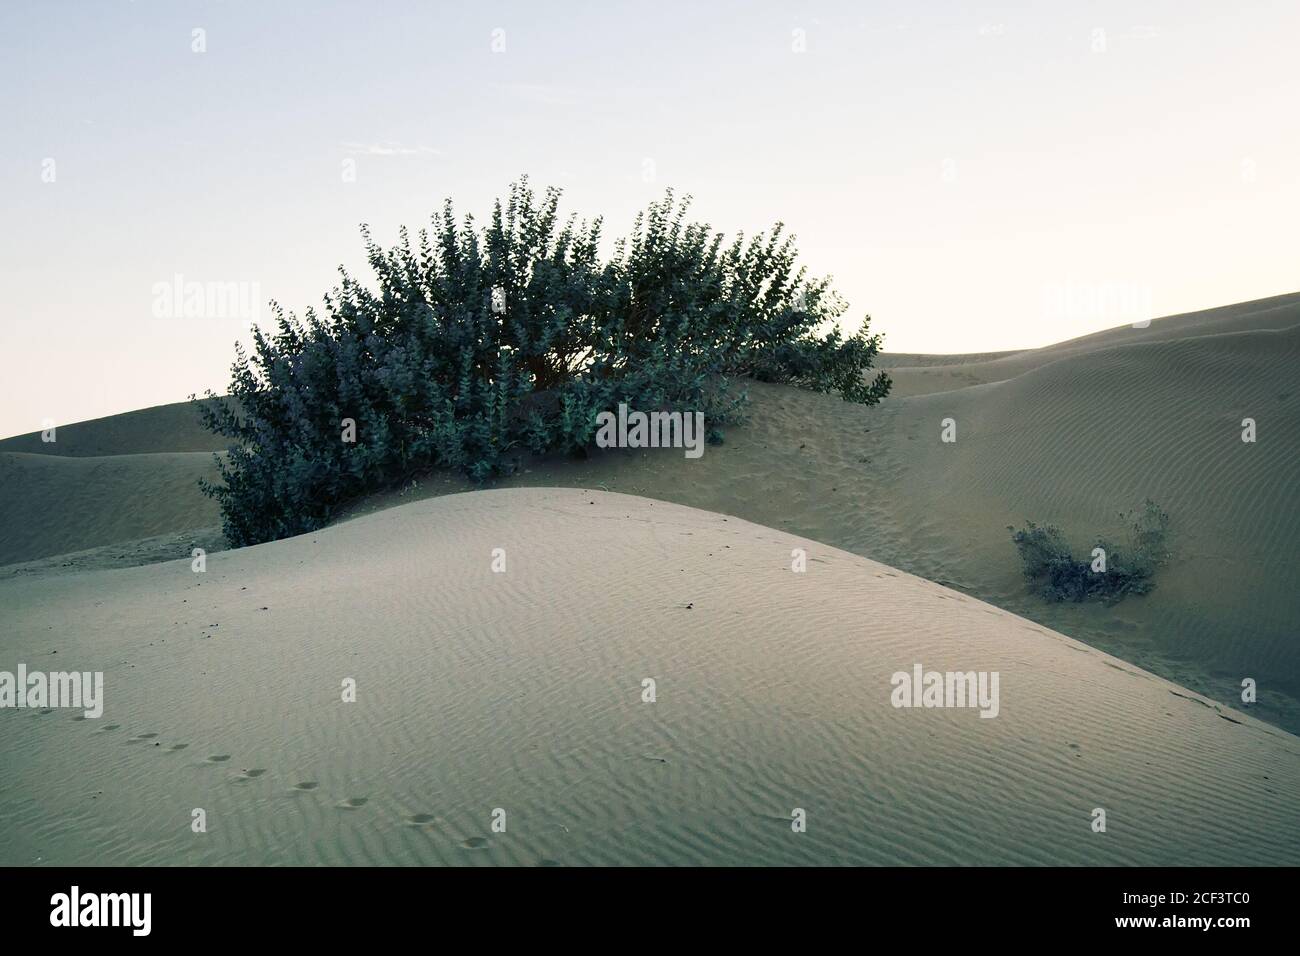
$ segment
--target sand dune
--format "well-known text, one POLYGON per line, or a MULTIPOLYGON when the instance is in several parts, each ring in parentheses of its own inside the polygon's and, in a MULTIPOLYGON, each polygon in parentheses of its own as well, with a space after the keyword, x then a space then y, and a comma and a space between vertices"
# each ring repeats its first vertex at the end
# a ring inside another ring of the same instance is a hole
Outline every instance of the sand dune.
POLYGON ((216 504, 199 491, 197 478, 218 479, 211 453, 203 452, 114 455, 107 457, 77 457, 0 452, 0 566, 171 533, 221 524, 216 504))
MULTIPOLYGON (((1054 628, 1229 705, 1240 706, 1240 681, 1252 677, 1260 688, 1253 714, 1291 730, 1300 730, 1300 648, 1293 636, 1300 613, 1300 565, 1295 561, 1300 493, 1300 391, 1293 382, 1300 355, 1300 294, 1157 320, 1144 330, 1125 327, 1039 350, 983 356, 884 357, 920 394, 898 396, 871 410, 785 387, 753 385, 751 422, 728 430, 726 443, 688 464, 679 453, 602 452, 585 461, 539 461, 503 485, 600 487, 734 515, 837 547, 940 582, 1054 628), (1117 513, 1149 497, 1174 518, 1173 561, 1158 579, 1156 592, 1112 606, 1048 605, 1027 592, 1005 526, 1028 519, 1060 524, 1082 551, 1097 534, 1114 535, 1117 513), (1260 435, 1255 445, 1240 442, 1240 421, 1255 417, 1260 435), (940 420, 957 420, 958 443, 939 442, 940 420), (941 377, 952 370, 985 383, 968 387, 941 377)), ((2 517, 8 561, 44 560, 0 572, 28 577, 68 564, 82 569, 185 556, 200 522, 218 523, 210 504, 176 473, 167 496, 177 516, 164 522, 151 515, 159 496, 136 495, 131 481, 67 480, 68 493, 32 490, 27 472, 0 471, 3 498, 60 508, 62 523, 33 525, 42 508, 8 504, 2 517), (118 535, 160 535, 185 530, 181 537, 105 543, 118 535), (97 547, 68 561, 45 556, 97 547)), ((131 448, 177 448, 195 441, 190 409, 168 406, 136 413, 131 448)), ((473 486, 457 477, 434 474, 403 495, 378 495, 352 509, 359 515, 427 496, 466 491, 473 486)), ((80 427, 82 447, 102 453, 121 428, 110 419, 60 429, 60 441, 80 427)), ((209 468, 207 455, 175 456, 175 467, 209 468)))
MULTIPOLYGON (((1229 704, 1239 705, 1243 679, 1252 678, 1261 690, 1253 712, 1290 730, 1300 729, 1300 645, 1293 636, 1300 613, 1300 563, 1293 558, 1300 535, 1300 394, 1293 371, 1300 365, 1300 303, 1293 328, 1189 336, 1097 349, 1041 365, 1004 382, 895 400, 871 410, 787 388, 752 386, 752 422, 728 431, 727 442, 688 465, 676 453, 606 453, 583 463, 541 463, 512 483, 545 486, 579 484, 674 501, 781 528, 952 586, 1049 626, 1229 704), (1160 503, 1173 516, 1172 561, 1159 575, 1155 592, 1111 606, 1046 603, 1028 591, 1006 528, 1028 519, 1060 525, 1082 554, 1101 536, 1118 537, 1118 513, 1150 498, 1160 503), (1256 419, 1259 441, 1241 442, 1241 420, 1256 419), (957 421, 957 443, 940 442, 941 421, 957 421)), ((436 478, 414 495, 466 489, 463 482, 436 478)))
POLYGON ((1004 381, 1058 360, 1125 345, 1159 342, 1200 335, 1263 330, 1281 330, 1300 324, 1300 294, 1290 294, 1157 319, 1143 329, 1126 325, 1037 349, 976 355, 887 354, 881 357, 880 367, 887 368, 895 383, 890 395, 896 398, 1004 381))
POLYGON ((198 414, 190 402, 178 402, 82 422, 57 426, 53 442, 43 442, 41 432, 37 431, 0 440, 0 453, 9 452, 78 457, 94 457, 169 452, 224 451, 225 441, 202 428, 198 414))
POLYGON ((103 718, 77 721, 69 711, 0 710, 0 863, 914 864, 1294 864, 1300 861, 1300 740, 1067 638, 949 589, 783 532, 671 504, 590 490, 496 490, 411 503, 298 538, 212 556, 203 575, 184 562, 0 583, 7 662, 105 671, 103 718), (899 709, 890 705, 891 674, 914 667, 1000 672, 999 716, 984 720, 972 709, 899 709), (807 573, 789 570, 793 548, 808 549, 807 573), (190 832, 193 808, 206 810, 208 833, 190 832), (1091 831, 1093 808, 1107 810, 1107 833, 1091 831), (343 679, 357 680, 357 702, 340 701, 343 679), (506 549, 506 573, 491 571, 492 548, 506 549), (807 811, 807 832, 791 831, 794 808, 807 811), (506 810, 506 833, 490 829, 494 808, 506 810), (657 701, 642 702, 643 679, 657 681, 657 701))
POLYGON ((1300 325, 1284 331, 1252 331, 1193 337, 1096 351, 1041 367, 1001 384, 908 399, 882 414, 882 441, 909 444, 905 453, 879 456, 891 511, 902 533, 932 544, 871 553, 929 578, 959 582, 981 597, 1034 618, 1230 701, 1248 676, 1269 689, 1258 706, 1276 720, 1294 729, 1300 719, 1300 646, 1294 639, 1300 613, 1300 565, 1294 558, 1300 537, 1300 394, 1294 375, 1300 360, 1300 325), (1150 497, 1174 517, 1173 562, 1158 578, 1156 593, 1109 608, 1047 605, 1027 599, 1001 529, 1026 517, 1059 524, 1083 552, 1117 526, 1116 512, 1150 497), (958 421, 958 443, 945 446, 934 440, 943 417, 958 421), (1260 439, 1252 445, 1241 441, 1242 419, 1256 420, 1260 439))
POLYGON ((203 430, 192 403, 181 402, 58 427, 53 442, 44 442, 39 431, 0 440, 0 576, 80 568, 129 566, 187 555, 193 542, 209 548, 223 548, 218 508, 198 489, 198 479, 217 480, 211 452, 224 450, 226 440, 203 430))

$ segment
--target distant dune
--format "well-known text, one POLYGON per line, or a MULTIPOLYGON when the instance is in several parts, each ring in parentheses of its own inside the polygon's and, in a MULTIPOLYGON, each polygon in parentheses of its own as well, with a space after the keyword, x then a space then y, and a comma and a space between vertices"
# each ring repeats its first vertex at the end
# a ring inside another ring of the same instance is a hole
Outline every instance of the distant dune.
POLYGON ((749 522, 643 498, 568 489, 487 491, 411 503, 293 539, 212 555, 202 575, 183 560, 144 567, 0 582, 7 661, 105 671, 105 715, 80 721, 69 711, 0 710, 0 864, 87 864, 1295 864, 1300 862, 1300 740, 995 607, 863 558, 749 522), (1000 673, 998 716, 984 720, 975 709, 894 708, 890 676, 915 666, 1000 673), (792 549, 807 549, 807 572, 791 571, 792 549), (191 832, 194 809, 205 811, 207 833, 191 832), (356 702, 341 701, 344 680, 356 680, 356 702), (1106 811, 1106 833, 1092 832, 1095 809, 1106 811), (492 571, 494 548, 504 549, 505 573, 492 571), (505 833, 491 829, 496 810, 504 811, 505 833), (797 810, 805 813, 806 833, 791 828, 797 810))
POLYGON ((5 530, 0 540, 0 564, 27 561, 184 530, 208 528, 221 522, 215 502, 200 493, 197 478, 218 479, 211 453, 184 453, 159 453, 79 458, 66 456, 0 453, 0 526, 5 530))
POLYGON ((196 535, 211 544, 221 517, 214 502, 200 493, 198 479, 218 479, 211 452, 225 448, 225 441, 202 429, 195 407, 186 401, 56 428, 53 442, 43 442, 40 431, 0 440, 0 567, 22 561, 44 569, 65 564, 80 568, 168 559, 167 544, 152 539, 163 537, 189 553, 188 542, 196 535), (66 563, 47 559, 76 552, 66 563))
POLYGON ((1236 332, 1289 329, 1300 323, 1300 294, 1290 294, 1157 319, 1143 329, 1126 325, 1037 349, 973 355, 886 354, 879 365, 888 370, 895 383, 890 395, 896 398, 1004 381, 1049 363, 1090 352, 1134 344, 1169 341, 1175 339, 1236 332))
MULTIPOLYGON (((873 410, 785 387, 752 385, 751 422, 727 430, 726 443, 687 463, 678 452, 601 452, 584 461, 539 461, 503 486, 599 487, 733 515, 846 550, 951 586, 1077 638, 1230 706, 1239 706, 1242 679, 1256 680, 1260 696, 1251 713, 1291 730, 1300 730, 1300 563, 1294 559, 1300 539, 1300 389, 1300 294, 1155 320, 1145 330, 1123 327, 1041 349, 973 356, 882 356, 897 384, 895 396, 873 410), (1006 526, 1027 519, 1060 525, 1081 551, 1098 535, 1115 536, 1117 513, 1151 497, 1173 516, 1173 561, 1158 577, 1155 593, 1113 605, 1049 605, 1027 592, 1006 526), (957 443, 940 443, 940 422, 949 416, 957 422, 957 443), (1258 442, 1241 442, 1241 419, 1257 420, 1258 442)), ((0 441, 0 496, 7 562, 31 562, 0 569, 0 576, 33 577, 65 564, 77 570, 187 555, 195 533, 106 548, 108 537, 156 536, 216 523, 215 510, 180 473, 212 467, 207 455, 175 456, 165 496, 175 517, 154 516, 158 497, 136 494, 129 480, 90 480, 83 472, 5 465, 4 457, 34 438, 0 441), (41 474, 53 492, 28 487, 41 474), (49 557, 90 548, 74 558, 49 557)), ((59 429, 61 454, 121 455, 123 449, 163 453, 221 447, 221 441, 193 430, 191 410, 167 405, 134 413, 129 428, 112 418, 59 429)), ((463 479, 435 473, 400 495, 379 495, 350 509, 363 514, 420 498, 471 489, 463 479)))
POLYGON ((203 429, 196 409, 189 401, 147 408, 108 417, 57 426, 53 442, 45 442, 39 431, 0 440, 0 453, 12 452, 75 457, 94 457, 157 453, 214 451, 226 448, 224 440, 203 429))

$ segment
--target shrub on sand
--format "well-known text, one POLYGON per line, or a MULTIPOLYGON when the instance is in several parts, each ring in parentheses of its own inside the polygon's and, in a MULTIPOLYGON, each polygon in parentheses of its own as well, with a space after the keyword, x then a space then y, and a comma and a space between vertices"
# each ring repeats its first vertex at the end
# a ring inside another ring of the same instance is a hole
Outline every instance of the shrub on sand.
POLYGON ((434 466, 460 471, 479 481, 511 471, 521 452, 575 452, 592 445, 598 413, 624 402, 636 410, 703 411, 717 440, 719 425, 739 419, 746 397, 738 381, 749 378, 839 393, 845 400, 873 405, 889 391, 888 376, 867 377, 881 340, 862 328, 846 336, 834 322, 846 309, 826 279, 809 279, 780 223, 769 234, 727 242, 710 225, 686 220, 689 203, 672 195, 650 205, 607 259, 600 254, 602 223, 560 219, 558 189, 537 197, 524 178, 496 203, 486 226, 456 216, 450 201, 414 241, 404 228, 397 245, 385 251, 361 229, 375 283, 369 288, 341 269, 341 284, 324 298, 323 313, 287 314, 274 302, 275 329, 254 331, 252 354, 237 349, 228 403, 207 403, 198 409, 207 428, 230 439, 228 455, 218 460, 222 481, 203 488, 219 501, 227 540, 240 546, 310 531, 326 523, 342 503, 362 493, 400 484, 434 466))
POLYGON ((1104 553, 1082 560, 1076 557, 1057 527, 1038 525, 1029 520, 1023 528, 1008 527, 1021 558, 1025 577, 1044 599, 1052 602, 1098 600, 1114 603, 1131 594, 1145 594, 1154 588, 1154 573, 1168 558, 1167 543, 1169 516, 1148 498, 1141 507, 1119 514, 1126 533, 1126 543, 1120 547, 1100 540, 1097 546, 1104 553))

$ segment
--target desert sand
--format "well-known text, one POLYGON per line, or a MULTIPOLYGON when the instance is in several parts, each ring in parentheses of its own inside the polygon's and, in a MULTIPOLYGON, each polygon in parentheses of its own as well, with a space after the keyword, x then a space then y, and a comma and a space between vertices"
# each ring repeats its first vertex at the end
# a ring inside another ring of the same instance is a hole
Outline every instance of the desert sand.
POLYGON ((0 710, 0 863, 383 864, 1294 864, 1300 861, 1300 739, 991 605, 851 553, 746 521, 641 497, 573 489, 510 489, 444 496, 376 512, 306 536, 211 555, 202 574, 186 560, 104 571, 18 576, 0 582, 6 660, 105 671, 104 717, 80 721, 72 711, 0 710), (891 673, 924 667, 1001 673, 999 714, 985 720, 973 709, 904 709, 891 706, 891 673), (793 549, 807 549, 807 572, 791 571, 793 549), (193 809, 206 811, 207 833, 191 832, 193 809), (1092 832, 1093 809, 1107 810, 1107 832, 1092 832), (343 680, 356 680, 356 702, 340 699, 343 680), (505 833, 491 830, 494 810, 505 810, 505 833), (505 572, 492 571, 495 548, 505 549, 505 572), (796 809, 806 812, 806 833, 791 829, 796 809), (643 701, 644 679, 656 681, 655 702, 643 701))
MULTIPOLYGON (((202 529, 220 525, 220 514, 215 502, 201 494, 195 481, 200 477, 215 481, 219 477, 210 452, 178 452, 86 457, 0 452, 0 525, 5 531, 0 543, 0 563, 27 562, 99 548, 122 554, 125 564, 141 563, 133 553, 138 540, 190 529, 202 529)), ((189 552, 187 548, 162 554, 167 557, 189 552)))
MULTIPOLYGON (((1126 327, 1032 352, 962 364, 950 355, 891 369, 902 394, 872 409, 780 386, 753 385, 750 424, 728 430, 725 444, 686 464, 673 452, 615 452, 580 462, 538 463, 511 484, 587 486, 663 499, 736 516, 833 545, 944 584, 1070 635, 1227 704, 1241 708, 1242 680, 1251 678, 1260 690, 1251 712, 1291 731, 1300 730, 1300 560, 1300 387, 1300 294, 1155 321, 1145 330, 1126 327), (1006 527, 1029 520, 1059 525, 1080 554, 1119 531, 1118 513, 1152 498, 1172 516, 1171 559, 1150 595, 1109 606, 1046 603, 1028 590, 1006 527), (986 382, 972 386, 948 377, 963 367, 986 382), (1257 442, 1242 442, 1242 419, 1256 420, 1257 442), (957 442, 941 443, 941 423, 955 420, 957 442)), ((469 489, 468 483, 435 478, 406 496, 469 489)), ((389 495, 362 508, 384 507, 400 498, 389 495)))
MULTIPOLYGON (((1036 350, 968 356, 882 356, 896 382, 895 395, 873 409, 781 386, 753 384, 750 422, 727 430, 726 443, 687 463, 678 452, 603 451, 584 461, 536 461, 500 485, 591 487, 671 501, 750 520, 881 561, 1020 614, 1293 732, 1300 729, 1300 645, 1293 634, 1300 615, 1300 474, 1293 464, 1300 459, 1300 293, 1155 320, 1146 328, 1123 327, 1036 350), (1027 589, 1006 526, 1030 520, 1060 525, 1080 552, 1118 531, 1117 513, 1153 498, 1172 516, 1172 558, 1152 594, 1112 606, 1047 604, 1027 589), (1256 419, 1258 442, 1241 442, 1241 420, 1256 419), (940 442, 940 422, 956 421, 957 442, 940 442), (1246 677, 1259 686, 1257 703, 1239 699, 1246 677)), ((59 428, 56 444, 42 444, 38 433, 0 441, 0 578, 133 565, 221 547, 217 511, 193 480, 215 474, 210 455, 223 441, 202 431, 187 405, 170 405, 59 428)), ((473 484, 436 473, 400 493, 378 495, 351 508, 356 515, 427 496, 472 490, 473 484)))
POLYGON ((584 460, 530 460, 493 490, 441 473, 352 504, 330 529, 254 548, 223 552, 217 508, 197 490, 223 441, 203 432, 183 403, 62 427, 52 445, 35 434, 0 440, 0 668, 105 670, 106 716, 82 722, 72 712, 0 709, 0 863, 1300 863, 1300 716, 1299 573, 1300 429, 1300 294, 1127 326, 1042 349, 971 356, 883 355, 897 392, 875 409, 782 386, 751 384, 751 419, 692 462, 676 450, 596 452, 584 460), (1050 605, 1027 590, 1007 524, 1058 523, 1080 553, 1119 530, 1116 514, 1151 497, 1172 516, 1172 558, 1151 594, 1112 605, 1050 605), (889 675, 914 667, 1001 673, 1001 712, 892 708, 889 675), (190 833, 191 810, 208 812, 209 833, 190 833), (808 573, 790 571, 792 548, 808 550, 808 573), (1258 682, 1258 703, 1240 701, 1242 679, 1258 682), (357 680, 357 703, 340 701, 341 680, 357 680), (192 548, 209 551, 206 572, 191 571, 192 548), (793 809, 808 811, 807 833, 791 832, 793 809), (1105 808, 1109 831, 1093 833, 1090 813, 1105 808), (658 700, 642 703, 642 679, 657 680, 658 700), (505 835, 489 828, 496 807, 508 812, 505 835), (944 418, 956 421, 957 442, 939 441, 944 418), (1257 442, 1240 441, 1245 417, 1257 421, 1257 442), (504 575, 489 569, 496 547, 507 549, 504 575))

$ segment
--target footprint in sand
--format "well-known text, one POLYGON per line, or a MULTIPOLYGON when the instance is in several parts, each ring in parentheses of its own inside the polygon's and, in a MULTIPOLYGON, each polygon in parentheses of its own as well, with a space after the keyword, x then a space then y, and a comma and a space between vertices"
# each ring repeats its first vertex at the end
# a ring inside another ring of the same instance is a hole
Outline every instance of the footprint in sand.
POLYGON ((244 782, 258 778, 266 773, 266 769, 257 768, 243 770, 232 778, 232 782, 244 782))
POLYGON ((88 720, 84 714, 78 714, 70 718, 74 721, 83 721, 88 720))
POLYGON ((404 818, 406 825, 414 827, 426 827, 436 822, 437 818, 435 815, 424 813, 415 813, 404 818))
POLYGON ((189 747, 188 743, 179 743, 171 746, 164 752, 173 753, 181 751, 189 747))
POLYGON ((231 755, 225 754, 220 754, 218 755, 212 755, 207 758, 207 763, 221 763, 229 760, 231 755))
POLYGON ((154 739, 160 735, 157 733, 142 733, 144 734, 139 734, 127 741, 127 744, 133 744, 154 739))
POLYGON ((463 841, 461 845, 464 849, 476 850, 488 848, 489 844, 487 839, 480 837, 472 837, 463 841))
POLYGON ((109 724, 96 731, 96 733, 102 734, 111 732, 120 729, 121 725, 113 724, 109 724))
POLYGON ((353 797, 345 800, 336 805, 339 809, 346 810, 355 810, 360 808, 368 802, 368 797, 353 797))
POLYGON ((294 784, 291 790, 297 792, 307 792, 312 791, 318 788, 319 784, 314 781, 305 781, 294 784))

